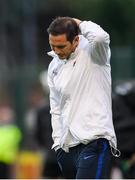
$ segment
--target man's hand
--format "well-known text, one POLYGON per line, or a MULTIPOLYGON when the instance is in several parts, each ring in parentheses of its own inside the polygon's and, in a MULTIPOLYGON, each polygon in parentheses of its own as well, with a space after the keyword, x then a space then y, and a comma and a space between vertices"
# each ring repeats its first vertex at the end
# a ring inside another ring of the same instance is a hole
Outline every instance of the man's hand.
POLYGON ((76 22, 78 25, 79 27, 79 25, 82 21, 76 18, 73 18, 76 22))

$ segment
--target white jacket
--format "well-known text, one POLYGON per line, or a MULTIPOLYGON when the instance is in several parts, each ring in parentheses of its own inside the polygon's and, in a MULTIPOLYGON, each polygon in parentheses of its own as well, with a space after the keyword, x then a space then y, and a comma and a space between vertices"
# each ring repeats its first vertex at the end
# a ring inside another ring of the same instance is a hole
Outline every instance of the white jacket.
POLYGON ((53 131, 52 136, 54 141, 53 148, 57 149, 60 147, 68 152, 69 148, 74 146, 80 143, 86 144, 93 140, 100 138, 104 138, 108 139, 112 147, 116 148, 116 138, 113 125, 112 118, 111 95, 111 81, 110 52, 109 44, 110 42, 109 35, 98 25, 90 21, 83 21, 80 25, 81 35, 79 36, 80 40, 79 44, 74 53, 73 52, 68 60, 60 60, 56 54, 52 51, 47 53, 53 57, 48 69, 48 84, 50 88, 50 101, 52 120, 52 125, 53 131))

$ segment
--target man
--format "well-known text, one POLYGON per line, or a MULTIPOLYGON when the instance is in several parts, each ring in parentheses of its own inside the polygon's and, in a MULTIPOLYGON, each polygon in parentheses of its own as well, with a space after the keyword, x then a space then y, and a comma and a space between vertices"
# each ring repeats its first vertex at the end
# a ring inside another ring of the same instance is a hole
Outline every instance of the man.
POLYGON ((58 17, 51 23, 48 29, 49 41, 52 51, 48 53, 53 59, 49 66, 48 73, 48 82, 50 90, 50 101, 53 131, 52 135, 54 142, 53 147, 56 152, 58 162, 63 174, 64 178, 79 179, 109 178, 109 169, 111 153, 110 150, 110 146, 116 149, 116 139, 112 120, 111 101, 111 81, 110 54, 109 41, 110 43, 109 35, 98 25, 90 21, 82 21, 78 19, 67 17, 58 17))

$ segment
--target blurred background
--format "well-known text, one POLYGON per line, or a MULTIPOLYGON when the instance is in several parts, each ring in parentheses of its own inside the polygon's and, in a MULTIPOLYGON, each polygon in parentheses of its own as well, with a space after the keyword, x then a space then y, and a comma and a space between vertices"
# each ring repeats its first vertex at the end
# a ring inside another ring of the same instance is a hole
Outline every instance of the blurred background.
POLYGON ((134 102, 135 85, 134 81, 135 77, 135 0, 73 0, 0 0, 0 135, 0 148, 6 145, 2 142, 10 142, 9 149, 3 148, 0 153, 0 176, 7 178, 57 178, 61 177, 55 161, 51 159, 47 160, 52 141, 51 134, 48 94, 48 87, 46 81, 46 72, 51 59, 47 54, 50 49, 48 42, 48 35, 46 29, 54 18, 58 16, 69 16, 85 20, 91 20, 99 24, 110 34, 111 44, 110 44, 112 53, 111 62, 112 67, 113 103, 114 122, 118 136, 118 142, 119 148, 122 152, 121 158, 117 161, 113 161, 114 165, 111 172, 111 178, 133 178, 135 173, 134 164, 135 143, 133 140, 135 129, 134 102), (52 163, 47 169, 47 161, 49 164, 51 160, 52 163), (13 137, 9 140, 8 135, 13 137), (8 150, 10 155, 6 154, 8 150), (13 152, 11 158, 11 150, 13 152), (132 144, 126 142, 131 142, 132 139, 132 144), (49 171, 50 168, 54 169, 49 171))

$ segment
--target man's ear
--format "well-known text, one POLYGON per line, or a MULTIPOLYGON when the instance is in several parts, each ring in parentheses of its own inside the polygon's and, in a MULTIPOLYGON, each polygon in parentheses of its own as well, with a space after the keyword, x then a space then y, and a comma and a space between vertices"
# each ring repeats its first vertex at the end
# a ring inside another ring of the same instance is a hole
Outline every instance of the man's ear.
POLYGON ((77 42, 79 42, 79 36, 77 36, 79 35, 75 36, 74 40, 77 42))
POLYGON ((74 46, 77 47, 79 43, 79 36, 77 36, 79 35, 75 36, 74 41, 73 39, 74 43, 74 46))

